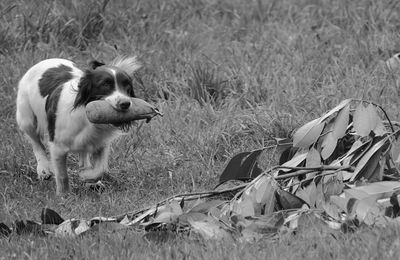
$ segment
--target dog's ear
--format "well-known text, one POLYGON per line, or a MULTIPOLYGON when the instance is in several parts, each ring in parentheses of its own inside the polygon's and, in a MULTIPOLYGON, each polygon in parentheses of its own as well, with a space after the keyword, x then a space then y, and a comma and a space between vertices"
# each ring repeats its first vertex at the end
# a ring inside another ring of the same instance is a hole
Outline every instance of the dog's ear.
POLYGON ((105 65, 105 63, 95 60, 93 60, 89 62, 89 67, 94 70, 95 69, 98 67, 105 65))
POLYGON ((91 70, 87 70, 84 75, 80 80, 78 86, 78 92, 73 105, 73 109, 75 109, 79 107, 80 106, 84 106, 88 104, 90 102, 91 98, 90 93, 92 93, 93 83, 92 84, 93 78, 92 72, 91 70))

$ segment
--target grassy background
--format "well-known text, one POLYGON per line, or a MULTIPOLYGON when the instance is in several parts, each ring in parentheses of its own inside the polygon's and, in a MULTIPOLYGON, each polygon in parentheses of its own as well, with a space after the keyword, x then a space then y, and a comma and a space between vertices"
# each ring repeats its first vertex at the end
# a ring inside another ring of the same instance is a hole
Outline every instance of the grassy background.
MULTIPOLYGON (((41 208, 47 206, 57 211, 65 218, 90 218, 98 215, 111 216, 143 207, 175 193, 213 189, 226 161, 236 153, 266 146, 273 137, 287 137, 292 130, 349 97, 368 99, 382 105, 393 120, 398 120, 400 100, 398 96, 397 76, 387 71, 382 62, 400 51, 400 5, 398 1, 346 0, 219 0, 163 0, 79 1, 2 0, 0 4, 0 87, 2 92, 0 114, 0 221, 10 225, 15 219, 39 219, 41 208), (93 58, 110 62, 117 54, 137 54, 145 65, 141 72, 144 87, 137 90, 139 95, 155 103, 165 113, 164 117, 153 120, 115 142, 110 160, 110 172, 105 181, 107 189, 101 194, 86 190, 76 176, 75 156, 70 157, 70 181, 73 191, 67 198, 56 198, 54 181, 41 182, 36 179, 34 158, 29 145, 18 130, 15 120, 15 100, 18 80, 29 67, 45 58, 60 57, 75 60, 82 68, 93 58)), ((285 258, 399 258, 399 228, 374 229, 364 228, 352 234, 334 233, 311 222, 295 235, 282 235, 279 240, 267 240, 252 244, 224 241, 220 243, 195 241, 173 240, 160 244, 147 242, 133 233, 114 234, 102 233, 77 239, 18 237, 0 240, 0 259, 18 258, 53 259, 146 258, 150 259, 203 258, 257 259, 266 257, 285 258)), ((276 154, 270 153, 263 158, 262 165, 267 167, 276 164, 276 154)))

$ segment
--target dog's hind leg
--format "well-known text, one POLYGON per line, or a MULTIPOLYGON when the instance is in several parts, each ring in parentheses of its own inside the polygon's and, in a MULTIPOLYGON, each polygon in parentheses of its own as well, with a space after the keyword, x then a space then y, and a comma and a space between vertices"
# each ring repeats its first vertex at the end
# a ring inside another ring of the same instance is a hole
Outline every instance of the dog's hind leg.
POLYGON ((17 112, 16 117, 19 127, 25 134, 27 138, 31 144, 37 163, 37 174, 39 179, 43 180, 48 179, 52 176, 51 169, 51 165, 48 159, 43 143, 41 142, 41 138, 37 128, 37 122, 36 117, 27 102, 17 102, 17 112))
POLYGON ((56 187, 56 191, 57 195, 63 194, 69 191, 69 181, 68 179, 66 163, 67 159, 67 152, 53 144, 55 143, 50 142, 49 145, 50 155, 54 170, 55 175, 56 187))

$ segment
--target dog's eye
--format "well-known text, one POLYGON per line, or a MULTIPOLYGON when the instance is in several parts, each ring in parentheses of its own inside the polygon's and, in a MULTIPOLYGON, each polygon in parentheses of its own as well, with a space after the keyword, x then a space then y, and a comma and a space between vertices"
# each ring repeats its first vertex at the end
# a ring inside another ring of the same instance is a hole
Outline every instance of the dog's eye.
POLYGON ((113 81, 111 79, 107 79, 105 80, 104 80, 102 85, 112 86, 113 85, 113 81))
POLYGON ((132 85, 131 81, 127 80, 125 80, 122 82, 123 86, 127 87, 131 87, 132 85))

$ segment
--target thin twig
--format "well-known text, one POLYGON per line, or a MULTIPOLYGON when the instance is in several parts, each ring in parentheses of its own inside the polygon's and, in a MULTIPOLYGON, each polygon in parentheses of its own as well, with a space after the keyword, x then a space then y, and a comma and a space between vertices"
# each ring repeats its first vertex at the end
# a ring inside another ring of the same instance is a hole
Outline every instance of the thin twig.
MULTIPOLYGON (((352 166, 344 166, 339 167, 335 166, 323 166, 319 167, 305 167, 302 169, 305 169, 313 171, 339 171, 344 170, 353 172, 355 168, 352 166)), ((301 175, 306 174, 303 172, 294 172, 289 174, 281 175, 280 175, 274 178, 277 180, 285 179, 301 175)), ((303 167, 289 167, 292 168, 301 168, 303 167)))
POLYGON ((208 197, 225 193, 234 191, 240 189, 244 188, 250 183, 244 183, 231 188, 229 188, 222 190, 216 190, 199 192, 185 193, 177 194, 163 200, 159 202, 152 206, 144 208, 141 209, 136 211, 130 212, 116 216, 112 216, 118 219, 123 218, 126 216, 131 217, 131 218, 152 208, 156 208, 162 205, 168 201, 180 199, 184 199, 187 201, 208 197))
POLYGON ((289 185, 285 186, 285 188, 288 188, 293 186, 300 185, 305 182, 310 181, 318 177, 326 176, 327 175, 331 175, 336 173, 340 171, 342 171, 342 169, 338 169, 332 172, 329 172, 321 173, 317 175, 312 177, 313 178, 308 178, 295 183, 293 183, 289 185))

